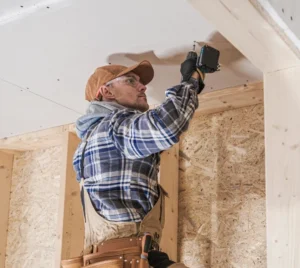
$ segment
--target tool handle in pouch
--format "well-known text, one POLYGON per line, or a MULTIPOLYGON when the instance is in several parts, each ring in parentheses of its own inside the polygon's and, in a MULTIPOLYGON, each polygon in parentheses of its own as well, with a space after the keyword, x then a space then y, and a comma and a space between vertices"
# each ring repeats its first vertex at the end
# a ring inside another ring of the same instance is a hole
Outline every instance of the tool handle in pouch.
POLYGON ((152 244, 152 238, 151 234, 147 233, 146 232, 142 239, 142 249, 141 258, 144 259, 148 259, 148 253, 151 248, 152 244))
POLYGON ((142 239, 142 249, 140 263, 140 268, 149 267, 148 258, 148 253, 152 246, 152 237, 150 233, 145 233, 142 239))

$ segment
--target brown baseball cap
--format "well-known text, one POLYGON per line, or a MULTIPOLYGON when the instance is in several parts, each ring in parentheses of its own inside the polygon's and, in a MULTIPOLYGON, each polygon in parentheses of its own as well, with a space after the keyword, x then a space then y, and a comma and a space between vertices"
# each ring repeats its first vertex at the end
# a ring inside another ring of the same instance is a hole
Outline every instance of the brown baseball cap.
POLYGON ((118 65, 108 65, 97 68, 93 74, 90 77, 87 83, 85 93, 85 100, 91 101, 95 99, 98 91, 101 86, 114 79, 130 72, 134 73, 140 77, 140 81, 145 85, 149 83, 153 79, 154 75, 154 71, 152 66, 149 61, 145 60, 137 64, 129 67, 118 65))

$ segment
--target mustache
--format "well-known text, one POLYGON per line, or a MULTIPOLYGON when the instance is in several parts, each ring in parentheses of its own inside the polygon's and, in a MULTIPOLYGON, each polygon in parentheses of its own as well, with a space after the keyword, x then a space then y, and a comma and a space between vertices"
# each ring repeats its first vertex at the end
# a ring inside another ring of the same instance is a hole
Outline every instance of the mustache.
POLYGON ((146 94, 139 94, 138 97, 147 97, 146 94))

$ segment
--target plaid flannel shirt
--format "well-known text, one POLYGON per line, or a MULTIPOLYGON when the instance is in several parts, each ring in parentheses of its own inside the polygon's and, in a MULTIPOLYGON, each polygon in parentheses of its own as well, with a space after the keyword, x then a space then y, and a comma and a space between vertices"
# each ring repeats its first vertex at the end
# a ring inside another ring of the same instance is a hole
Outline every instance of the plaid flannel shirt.
MULTIPOLYGON (((124 107, 124 109, 116 109, 104 118, 100 118, 89 130, 95 128, 88 141, 84 155, 84 185, 98 214, 110 221, 125 222, 141 222, 146 214, 152 209, 159 197, 158 178, 160 159, 160 153, 178 142, 181 134, 188 129, 189 122, 198 106, 198 99, 195 88, 199 85, 192 77, 189 83, 182 83, 166 91, 166 100, 157 107, 144 113, 124 107)), ((82 142, 76 150, 73 161, 74 168, 77 174, 77 180, 80 181, 80 162, 84 144, 82 142)))

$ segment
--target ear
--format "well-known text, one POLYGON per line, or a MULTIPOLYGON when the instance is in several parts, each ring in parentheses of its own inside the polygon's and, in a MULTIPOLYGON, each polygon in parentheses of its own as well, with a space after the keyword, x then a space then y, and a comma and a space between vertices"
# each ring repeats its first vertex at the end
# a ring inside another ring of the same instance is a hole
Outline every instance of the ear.
POLYGON ((115 100, 115 97, 113 93, 111 88, 107 86, 103 85, 99 88, 96 98, 97 97, 100 95, 102 96, 102 99, 111 100, 115 100))

